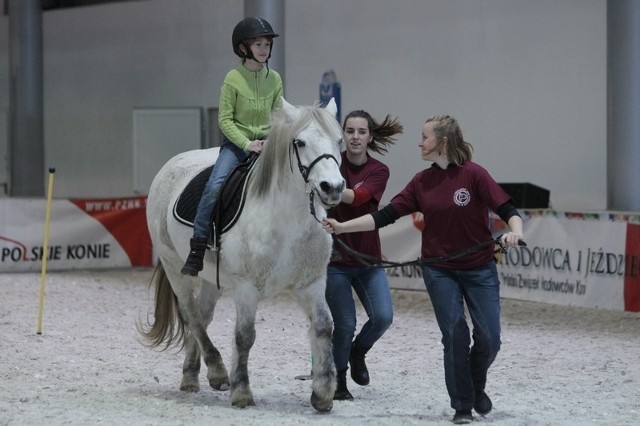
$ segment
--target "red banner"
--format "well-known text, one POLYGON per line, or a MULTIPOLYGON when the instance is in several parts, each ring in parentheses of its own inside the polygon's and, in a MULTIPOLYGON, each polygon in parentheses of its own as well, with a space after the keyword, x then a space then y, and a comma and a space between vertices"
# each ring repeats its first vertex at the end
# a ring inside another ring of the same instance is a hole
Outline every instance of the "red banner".
POLYGON ((94 199, 90 200, 72 199, 70 201, 102 224, 120 244, 129 257, 132 266, 148 266, 152 264, 152 246, 147 227, 146 216, 146 197, 129 197, 114 199, 94 199))
POLYGON ((626 311, 640 312, 640 224, 627 224, 625 256, 624 287, 624 303, 626 311))

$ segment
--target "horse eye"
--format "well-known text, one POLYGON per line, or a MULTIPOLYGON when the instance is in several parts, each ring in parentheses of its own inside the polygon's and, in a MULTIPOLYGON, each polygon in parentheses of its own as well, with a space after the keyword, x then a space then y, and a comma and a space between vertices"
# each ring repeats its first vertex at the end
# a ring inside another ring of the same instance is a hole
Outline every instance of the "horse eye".
POLYGON ((294 142, 294 143, 298 148, 302 148, 306 146, 306 142, 305 142, 301 140, 297 139, 294 142))

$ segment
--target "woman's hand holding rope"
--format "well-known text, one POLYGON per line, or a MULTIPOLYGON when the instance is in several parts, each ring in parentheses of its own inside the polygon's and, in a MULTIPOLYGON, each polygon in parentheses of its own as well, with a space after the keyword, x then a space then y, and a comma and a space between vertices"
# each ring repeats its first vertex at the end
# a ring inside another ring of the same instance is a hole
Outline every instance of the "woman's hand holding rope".
POLYGON ((322 221, 322 225, 324 230, 328 233, 338 235, 342 232, 337 232, 336 228, 339 227, 339 222, 334 219, 328 218, 324 218, 322 221))
POLYGON ((522 236, 514 232, 507 232, 499 237, 499 242, 506 248, 512 248, 521 245, 522 240, 522 236))

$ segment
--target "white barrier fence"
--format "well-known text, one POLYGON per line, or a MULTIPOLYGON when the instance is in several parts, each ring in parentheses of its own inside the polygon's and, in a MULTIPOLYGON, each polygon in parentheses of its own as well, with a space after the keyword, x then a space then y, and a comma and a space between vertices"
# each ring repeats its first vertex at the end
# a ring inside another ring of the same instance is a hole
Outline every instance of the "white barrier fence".
MULTIPOLYGON (((145 215, 146 197, 126 197, 128 198, 81 200, 53 200, 51 207, 51 219, 49 241, 46 251, 47 255, 47 269, 56 270, 126 267, 131 266, 150 266, 152 262, 152 248, 147 228, 145 215)), ((46 200, 3 198, 0 202, 0 272, 40 271, 45 250, 43 246, 44 224, 46 213, 46 200)))
MULTIPOLYGON (((640 214, 603 212, 597 213, 569 213, 550 210, 524 210, 523 214, 526 246, 509 250, 498 264, 502 296, 508 298, 615 310, 640 311, 640 214)), ((154 260, 145 217, 146 197, 125 197, 127 198, 54 200, 52 204, 49 244, 47 251, 47 269, 54 270, 151 266, 154 260)), ((0 272, 40 271, 43 257, 43 226, 46 210, 46 200, 2 198, 0 202, 0 272)), ((394 224, 380 230, 384 259, 400 262, 416 260, 420 254, 420 230, 424 225, 420 214, 404 217, 394 224)), ((424 290, 421 267, 417 266, 386 268, 392 288, 424 290)), ((496 236, 504 227, 504 223, 495 218, 490 221, 496 236)))

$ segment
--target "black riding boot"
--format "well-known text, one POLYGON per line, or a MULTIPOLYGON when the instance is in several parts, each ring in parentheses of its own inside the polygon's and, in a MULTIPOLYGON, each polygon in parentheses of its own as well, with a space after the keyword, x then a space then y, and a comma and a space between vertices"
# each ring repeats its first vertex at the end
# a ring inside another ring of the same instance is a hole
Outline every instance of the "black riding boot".
POLYGON ((207 240, 198 238, 190 238, 190 251, 187 259, 184 265, 181 270, 181 273, 184 275, 197 276, 199 271, 203 270, 203 259, 205 252, 207 248, 207 240))
POLYGON ((346 381, 347 381, 346 377, 346 373, 347 369, 337 372, 337 387, 334 396, 333 400, 348 400, 350 401, 354 399, 352 395, 348 390, 346 381))
POLYGON ((370 381, 369 374, 365 361, 365 356, 370 348, 364 348, 357 345, 356 346, 355 342, 352 344, 349 361, 351 368, 351 376, 354 381, 358 384, 362 386, 368 385, 370 381))

